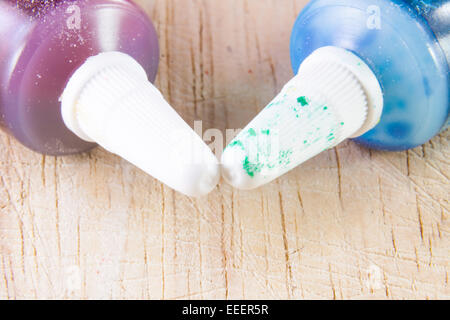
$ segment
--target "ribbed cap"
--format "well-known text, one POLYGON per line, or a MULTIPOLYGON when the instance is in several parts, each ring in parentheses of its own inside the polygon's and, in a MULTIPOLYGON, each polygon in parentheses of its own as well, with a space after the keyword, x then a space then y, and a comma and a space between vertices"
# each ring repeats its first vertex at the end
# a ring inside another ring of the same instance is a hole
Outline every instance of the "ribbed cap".
POLYGON ((84 65, 80 67, 70 80, 62 97, 62 111, 64 120, 67 126, 82 139, 97 143, 109 151, 122 157, 175 190, 190 196, 200 196, 209 193, 217 184, 220 178, 220 169, 218 161, 209 148, 203 141, 166 101, 161 94, 148 80, 144 69, 131 57, 123 53, 111 52, 89 58, 84 65))
POLYGON ((298 75, 288 82, 281 92, 228 146, 222 156, 223 173, 226 180, 235 187, 242 189, 252 189, 258 187, 275 179, 323 151, 333 147, 350 137, 363 134, 376 123, 376 113, 380 113, 373 105, 373 96, 366 93, 365 79, 370 77, 370 88, 376 82, 378 89, 369 89, 377 91, 375 100, 379 103, 381 91, 375 77, 366 75, 370 70, 363 61, 351 53, 342 49, 326 47, 314 53, 302 65, 298 75), (358 71, 353 71, 355 67, 358 71))

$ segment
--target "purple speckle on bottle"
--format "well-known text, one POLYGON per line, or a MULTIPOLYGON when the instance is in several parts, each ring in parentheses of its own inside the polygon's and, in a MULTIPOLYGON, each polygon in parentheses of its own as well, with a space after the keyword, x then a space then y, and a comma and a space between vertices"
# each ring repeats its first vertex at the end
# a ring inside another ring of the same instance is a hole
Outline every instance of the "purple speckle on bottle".
POLYGON ((159 49, 156 31, 146 14, 131 1, 119 0, 44 0, 40 1, 22 0, 12 1, 0 1, 0 38, 2 42, 0 49, 0 123, 4 127, 22 143, 28 147, 43 154, 56 155, 72 154, 86 151, 95 146, 78 138, 66 127, 62 119, 59 99, 71 75, 89 57, 101 52, 116 51, 127 53, 137 60, 145 69, 151 82, 155 79, 159 60, 159 49))

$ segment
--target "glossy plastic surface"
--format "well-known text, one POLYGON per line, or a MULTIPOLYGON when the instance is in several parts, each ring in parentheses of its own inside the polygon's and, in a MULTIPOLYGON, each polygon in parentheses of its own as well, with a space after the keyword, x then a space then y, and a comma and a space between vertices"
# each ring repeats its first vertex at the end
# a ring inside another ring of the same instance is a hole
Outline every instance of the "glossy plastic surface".
POLYGON ((359 143, 372 148, 395 151, 409 149, 424 144, 443 129, 449 116, 449 98, 450 94, 449 81, 449 68, 447 59, 449 55, 450 11, 450 1, 386 0, 312 0, 300 14, 294 27, 291 39, 291 55, 293 69, 297 72, 301 62, 316 49, 325 46, 336 46, 350 50, 363 59, 371 68, 376 75, 383 89, 384 101, 384 109, 380 123, 373 129, 361 137, 356 139, 359 143))
POLYGON ((108 51, 121 51, 134 57, 145 69, 151 82, 155 79, 159 60, 159 50, 156 32, 146 14, 130 1, 120 0, 51 0, 33 1, 29 0, 7 1, 1 0, 0 5, 0 110, 1 122, 6 129, 26 146, 34 150, 45 154, 56 155, 70 154, 85 151, 95 146, 80 139, 67 129, 62 120, 59 99, 71 75, 89 56, 108 51))

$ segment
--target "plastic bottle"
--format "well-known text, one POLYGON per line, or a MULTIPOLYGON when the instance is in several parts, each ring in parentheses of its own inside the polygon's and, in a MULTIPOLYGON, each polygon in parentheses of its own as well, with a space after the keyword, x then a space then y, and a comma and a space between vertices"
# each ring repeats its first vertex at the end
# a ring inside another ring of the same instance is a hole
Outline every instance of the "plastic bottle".
POLYGON ((98 144, 110 151, 123 157, 151 175, 184 194, 195 196, 206 194, 214 188, 220 176, 217 160, 206 145, 168 104, 160 93, 151 83, 156 77, 159 59, 159 50, 156 32, 147 15, 130 0, 1 0, 0 6, 0 117, 2 125, 24 145, 40 153, 51 155, 64 155, 87 151, 98 144), (178 154, 176 145, 178 140, 191 147, 185 152, 202 153, 206 162, 188 161, 178 154))
POLYGON ((92 0, 88 1, 48 0, 41 1, 21 0, 17 1, 1 0, 0 5, 0 114, 3 124, 21 143, 38 152, 51 155, 73 154, 91 149, 95 144, 89 143, 79 138, 65 126, 61 116, 59 99, 71 75, 89 57, 105 51, 121 51, 135 58, 145 69, 150 80, 155 80, 159 59, 159 50, 157 36, 153 26, 146 15, 130 1, 92 0))
POLYGON ((291 36, 291 55, 293 69, 297 71, 300 65, 308 55, 318 48, 326 46, 335 46, 349 50, 364 60, 377 77, 383 90, 384 108, 379 124, 363 136, 355 140, 371 148, 395 151, 410 149, 426 143, 443 129, 449 116, 449 100, 450 93, 449 76, 450 50, 450 1, 446 0, 318 0, 310 2, 297 19, 291 36))
POLYGON ((293 28, 291 39, 291 54, 292 66, 296 76, 286 86, 278 97, 262 111, 226 149, 222 158, 225 179, 238 188, 251 189, 271 181, 321 152, 338 144, 348 138, 354 138, 359 143, 370 148, 393 151, 410 149, 425 143, 447 127, 450 111, 449 99, 450 23, 450 0, 427 1, 407 0, 312 0, 301 12, 293 28), (269 129, 277 133, 270 141, 255 138, 261 130, 267 134, 269 129), (267 147, 279 152, 268 157, 267 147), (256 150, 252 159, 250 149, 256 150))

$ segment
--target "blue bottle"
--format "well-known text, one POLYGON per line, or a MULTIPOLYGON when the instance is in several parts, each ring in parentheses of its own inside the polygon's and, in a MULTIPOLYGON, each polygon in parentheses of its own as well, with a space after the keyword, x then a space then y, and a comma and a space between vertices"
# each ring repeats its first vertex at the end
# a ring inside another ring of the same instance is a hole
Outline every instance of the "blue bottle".
POLYGON ((354 140, 370 148, 393 151, 405 150, 422 145, 448 127, 450 109, 449 98, 450 94, 449 77, 450 49, 450 0, 312 0, 300 14, 293 29, 291 40, 291 56, 293 69, 297 72, 302 62, 316 49, 326 46, 335 46, 349 50, 361 58, 372 70, 377 77, 383 91, 384 105, 381 119, 377 126, 362 136, 354 140))
POLYGON ((392 151, 406 150, 423 144, 448 127, 449 120, 450 0, 312 0, 300 14, 293 29, 291 40, 291 58, 295 77, 286 84, 278 96, 240 132, 225 150, 222 157, 223 177, 233 186, 240 189, 253 189, 268 183, 325 150, 336 146, 348 138, 353 138, 359 143, 370 148, 392 151))

